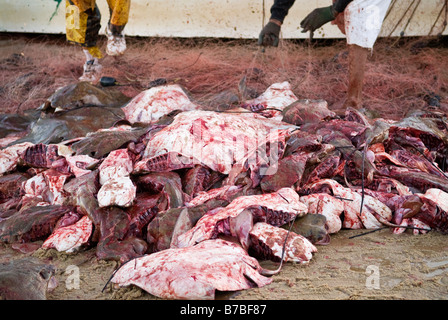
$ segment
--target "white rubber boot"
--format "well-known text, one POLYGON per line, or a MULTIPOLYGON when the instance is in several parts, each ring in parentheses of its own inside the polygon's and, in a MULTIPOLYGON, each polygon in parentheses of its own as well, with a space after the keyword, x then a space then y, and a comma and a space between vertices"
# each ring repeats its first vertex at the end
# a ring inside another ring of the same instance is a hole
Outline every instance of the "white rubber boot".
POLYGON ((110 31, 108 26, 106 26, 106 35, 108 40, 107 42, 106 53, 111 56, 116 56, 124 54, 124 53, 126 49, 126 44, 125 37, 123 33, 119 35, 115 35, 110 31))
POLYGON ((84 81, 89 82, 95 84, 98 82, 101 77, 102 73, 102 67, 97 58, 92 57, 92 56, 87 50, 83 50, 86 56, 86 61, 83 68, 83 74, 79 79, 80 81, 84 81))

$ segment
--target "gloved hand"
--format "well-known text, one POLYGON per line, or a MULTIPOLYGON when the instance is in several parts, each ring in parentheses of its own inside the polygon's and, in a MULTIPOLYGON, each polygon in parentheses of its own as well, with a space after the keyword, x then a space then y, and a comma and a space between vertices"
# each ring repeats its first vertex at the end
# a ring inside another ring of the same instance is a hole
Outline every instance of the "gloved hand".
POLYGON ((337 12, 333 9, 333 5, 328 7, 318 8, 314 10, 309 14, 301 21, 300 26, 303 28, 302 33, 309 31, 314 32, 318 28, 327 23, 335 19, 337 12))
POLYGON ((258 45, 261 46, 272 46, 277 47, 279 42, 280 25, 274 22, 270 21, 265 26, 260 33, 258 41, 258 45))

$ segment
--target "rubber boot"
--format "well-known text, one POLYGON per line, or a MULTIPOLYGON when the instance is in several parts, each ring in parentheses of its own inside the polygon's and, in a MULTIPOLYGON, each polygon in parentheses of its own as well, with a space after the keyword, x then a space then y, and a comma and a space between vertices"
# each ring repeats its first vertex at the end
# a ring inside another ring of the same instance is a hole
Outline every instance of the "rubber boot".
MULTIPOLYGON (((83 67, 83 74, 79 79, 79 81, 84 81, 89 82, 93 84, 97 83, 101 77, 102 73, 102 67, 100 63, 99 62, 99 58, 93 55, 92 54, 88 49, 83 49, 83 51, 86 57, 86 61, 83 67)), ((90 50, 95 53, 97 51, 95 47, 94 50, 90 50)), ((94 54, 97 55, 99 54, 94 54)))
POLYGON ((116 34, 113 33, 108 25, 107 27, 106 25, 106 34, 108 41, 107 39, 106 53, 111 56, 116 56, 123 55, 126 49, 126 44, 125 37, 123 32, 116 34))
POLYGON ((349 45, 349 81, 348 85, 347 98, 343 106, 344 108, 351 107, 357 109, 362 108, 362 95, 364 78, 365 68, 366 63, 369 49, 361 47, 357 45, 349 45))

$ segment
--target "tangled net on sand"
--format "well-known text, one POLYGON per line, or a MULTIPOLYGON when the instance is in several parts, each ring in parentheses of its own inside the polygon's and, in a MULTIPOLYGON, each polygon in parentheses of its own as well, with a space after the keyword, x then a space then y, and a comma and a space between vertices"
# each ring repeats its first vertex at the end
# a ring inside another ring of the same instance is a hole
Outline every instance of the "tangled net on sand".
MULTIPOLYGON (((119 88, 130 97, 136 96, 150 81, 162 77, 182 85, 194 94, 204 98, 228 90, 235 90, 236 85, 245 74, 251 86, 260 93, 270 84, 287 80, 299 98, 323 99, 328 102, 330 109, 337 109, 344 98, 347 84, 347 56, 345 40, 326 40, 310 44, 300 41, 282 40, 279 48, 268 48, 265 53, 260 53, 255 41, 248 40, 184 39, 152 39, 128 38, 128 50, 122 58, 105 57, 103 61, 105 75, 116 77, 119 82, 133 85, 119 88)), ((366 106, 390 118, 399 119, 412 109, 422 107, 430 96, 439 96, 441 104, 446 108, 448 76, 446 38, 410 38, 397 41, 393 39, 379 39, 367 64, 364 93, 366 106)), ((82 73, 83 54, 78 47, 67 44, 62 36, 24 36, 11 38, 3 34, 2 39, 5 44, 0 55, 0 94, 3 112, 20 112, 38 107, 58 88, 76 80, 82 73)))

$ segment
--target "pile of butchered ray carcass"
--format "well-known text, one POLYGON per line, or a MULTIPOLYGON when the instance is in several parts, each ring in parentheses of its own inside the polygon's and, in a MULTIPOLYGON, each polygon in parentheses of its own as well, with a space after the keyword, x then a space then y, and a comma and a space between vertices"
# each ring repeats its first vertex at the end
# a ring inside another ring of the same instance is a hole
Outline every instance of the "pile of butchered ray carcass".
POLYGON ((239 95, 238 105, 213 100, 213 108, 197 101, 178 84, 165 84, 147 89, 130 100, 114 88, 104 88, 81 82, 60 89, 39 108, 20 115, 2 114, 0 162, 0 241, 18 247, 33 244, 46 250, 51 249, 75 254, 81 250, 95 250, 98 259, 118 260, 120 265, 109 280, 119 286, 135 285, 155 296, 170 299, 213 299, 216 291, 235 291, 268 285, 285 262, 308 263, 321 245, 329 245, 331 235, 343 229, 377 229, 386 227, 395 233, 425 233, 431 230, 443 233, 448 232, 447 119, 441 112, 416 110, 399 121, 369 117, 357 110, 349 109, 341 116, 328 109, 326 101, 300 99, 293 93, 288 82, 274 83, 263 92, 252 96, 239 95), (269 270, 258 264, 262 259, 278 262, 278 270, 269 270))

